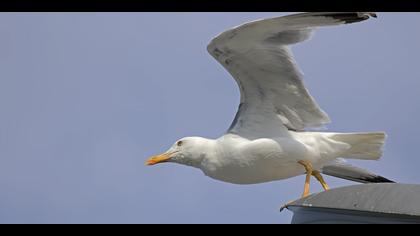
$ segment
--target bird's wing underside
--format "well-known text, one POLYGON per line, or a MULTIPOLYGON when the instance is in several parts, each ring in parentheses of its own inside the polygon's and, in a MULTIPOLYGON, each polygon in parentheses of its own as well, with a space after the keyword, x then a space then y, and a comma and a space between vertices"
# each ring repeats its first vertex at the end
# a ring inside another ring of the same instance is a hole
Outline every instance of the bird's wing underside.
POLYGON ((297 66, 290 49, 290 45, 301 42, 309 38, 313 29, 317 27, 352 23, 361 21, 377 16, 373 13, 361 12, 348 12, 346 13, 305 13, 254 21, 239 26, 224 32, 212 40, 207 48, 210 54, 229 71, 236 81, 240 89, 241 97, 239 108, 233 122, 229 128, 228 132, 250 137, 264 137, 285 135, 288 130, 302 130, 306 128, 322 126, 330 121, 328 116, 318 105, 305 87, 303 81, 303 75, 297 66))

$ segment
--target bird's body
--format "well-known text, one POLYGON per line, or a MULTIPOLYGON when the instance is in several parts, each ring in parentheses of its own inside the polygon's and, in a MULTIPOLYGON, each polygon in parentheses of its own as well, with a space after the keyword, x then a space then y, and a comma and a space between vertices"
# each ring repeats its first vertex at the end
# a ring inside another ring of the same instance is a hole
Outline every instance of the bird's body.
POLYGON ((240 104, 236 116, 225 134, 216 140, 197 137, 184 138, 175 143, 166 153, 149 159, 148 164, 155 164, 161 162, 174 162, 199 168, 208 176, 221 181, 238 184, 253 184, 285 179, 303 174, 307 175, 304 196, 309 193, 309 178, 312 174, 320 181, 325 189, 329 188, 319 173, 323 172, 337 177, 363 182, 390 181, 370 172, 344 164, 338 158, 352 158, 370 160, 376 160, 381 157, 385 136, 384 132, 351 133, 306 132, 306 128, 319 127, 329 122, 329 117, 318 105, 304 86, 303 75, 297 66, 289 46, 309 39, 312 30, 318 27, 344 24, 362 21, 377 16, 373 13, 351 12, 353 13, 305 13, 250 22, 226 31, 214 38, 207 47, 208 52, 230 73, 238 84, 241 94, 240 104))
MULTIPOLYGON (((201 157, 200 161, 189 163, 183 163, 200 169, 209 177, 226 182, 237 184, 253 184, 284 179, 304 174, 306 170, 297 162, 303 160, 312 163, 314 170, 322 170, 322 167, 330 164, 338 158, 346 155, 352 156, 350 144, 336 140, 333 138, 344 134, 317 132, 301 132, 289 131, 289 137, 283 137, 258 138, 250 140, 235 134, 228 133, 219 138, 214 140, 195 137, 196 141, 196 146, 200 147, 196 155, 201 157)), ((357 134, 360 135, 367 135, 372 141, 372 145, 381 145, 380 141, 384 139, 384 134, 380 133, 357 134)), ((381 153, 376 153, 378 159, 381 153)))
POLYGON ((214 141, 215 145, 213 148, 214 152, 208 152, 216 155, 209 155, 205 162, 198 167, 208 176, 221 181, 238 184, 253 184, 284 179, 304 174, 305 170, 297 163, 301 159, 305 159, 314 163, 322 163, 319 153, 313 148, 294 138, 275 137, 271 138, 260 138, 253 140, 249 140, 235 134, 227 134, 214 141))

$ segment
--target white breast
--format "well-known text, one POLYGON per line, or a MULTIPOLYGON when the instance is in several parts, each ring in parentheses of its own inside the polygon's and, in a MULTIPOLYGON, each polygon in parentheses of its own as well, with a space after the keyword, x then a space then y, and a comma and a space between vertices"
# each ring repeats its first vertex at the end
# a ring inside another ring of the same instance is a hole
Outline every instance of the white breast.
POLYGON ((292 138, 286 138, 270 139, 264 138, 251 141, 229 133, 218 140, 218 150, 213 157, 208 158, 205 162, 203 162, 201 168, 205 174, 212 178, 226 182, 238 184, 252 184, 273 181, 292 177, 303 174, 306 171, 296 162, 303 159, 313 158, 315 155, 306 145, 292 138))

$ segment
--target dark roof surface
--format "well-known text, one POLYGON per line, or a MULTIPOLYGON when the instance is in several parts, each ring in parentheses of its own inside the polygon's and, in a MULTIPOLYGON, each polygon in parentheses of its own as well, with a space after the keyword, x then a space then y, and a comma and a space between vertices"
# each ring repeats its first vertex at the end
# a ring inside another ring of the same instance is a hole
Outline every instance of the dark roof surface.
POLYGON ((328 191, 313 194, 305 198, 290 203, 287 208, 295 213, 302 210, 319 211, 333 210, 333 211, 345 214, 349 213, 354 214, 375 214, 384 216, 408 218, 420 220, 420 185, 408 184, 386 183, 377 183, 373 184, 363 184, 343 187, 332 189, 328 191))

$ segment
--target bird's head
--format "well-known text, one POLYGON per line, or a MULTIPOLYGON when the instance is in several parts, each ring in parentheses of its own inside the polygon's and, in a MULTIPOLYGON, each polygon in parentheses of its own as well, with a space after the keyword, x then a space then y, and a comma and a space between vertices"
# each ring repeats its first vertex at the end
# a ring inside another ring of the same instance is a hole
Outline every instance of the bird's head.
POLYGON ((150 157, 146 162, 145 165, 154 165, 160 163, 171 162, 186 165, 197 167, 201 164, 202 160, 206 157, 209 151, 210 141, 211 140, 199 137, 187 137, 181 139, 177 141, 165 152, 161 154, 150 157))

